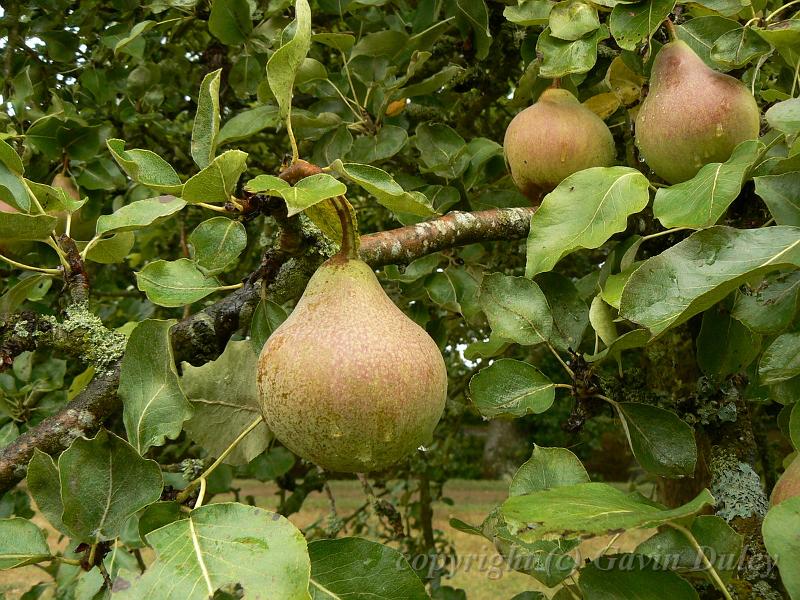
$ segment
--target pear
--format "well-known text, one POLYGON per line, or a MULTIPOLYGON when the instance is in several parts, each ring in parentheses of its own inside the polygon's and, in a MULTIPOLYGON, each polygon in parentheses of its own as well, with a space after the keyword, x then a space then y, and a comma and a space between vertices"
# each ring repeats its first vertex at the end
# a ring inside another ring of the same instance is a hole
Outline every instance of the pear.
POLYGON ((795 457, 778 480, 772 491, 770 499, 770 505, 775 506, 786 500, 800 495, 800 456, 795 457))
POLYGON ((263 416, 275 436, 294 453, 330 471, 363 473, 382 469, 395 463, 429 441, 444 409, 447 387, 447 374, 443 358, 437 346, 424 330, 401 312, 384 292, 372 269, 362 261, 340 253, 322 264, 312 277, 291 315, 268 339, 259 357, 258 384, 263 416))
POLYGON ((760 122, 759 108, 747 87, 738 80, 709 68, 685 42, 677 40, 665 44, 655 58, 651 72, 649 93, 639 109, 635 125, 635 137, 642 156, 652 170, 667 182, 674 184, 690 179, 706 164, 714 162, 725 162, 740 142, 758 137, 760 122))
POLYGON ((533 201, 553 189, 564 179, 575 172, 592 167, 613 165, 615 158, 615 144, 609 129, 597 115, 582 105, 572 93, 565 89, 551 88, 543 92, 536 103, 517 114, 507 128, 503 144, 505 156, 515 183, 520 190, 533 201))

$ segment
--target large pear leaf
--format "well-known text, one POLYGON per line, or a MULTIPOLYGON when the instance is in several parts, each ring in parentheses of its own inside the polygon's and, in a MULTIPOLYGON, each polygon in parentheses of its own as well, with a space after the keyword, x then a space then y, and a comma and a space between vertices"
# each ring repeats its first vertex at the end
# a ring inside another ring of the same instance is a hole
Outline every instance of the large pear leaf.
MULTIPOLYGON (((726 521, 717 515, 700 515, 693 521, 690 529, 693 536, 722 577, 727 581, 735 574, 743 545, 743 537, 730 527, 726 521)), ((692 545, 683 532, 667 527, 657 534, 646 540, 637 547, 635 553, 650 557, 664 567, 691 572, 695 571, 702 563, 697 550, 692 545)))
POLYGON ((512 496, 503 503, 501 510, 504 517, 511 522, 522 526, 526 525, 535 527, 528 535, 534 538, 541 538, 549 534, 566 535, 600 535, 627 529, 656 527, 669 522, 693 517, 715 502, 709 491, 704 490, 694 499, 685 505, 672 509, 663 508, 637 493, 626 493, 610 485, 602 483, 582 483, 569 486, 556 487, 519 496, 512 496))
POLYGON ((192 157, 199 168, 203 169, 209 165, 214 158, 220 124, 219 92, 222 68, 206 74, 201 84, 198 101, 198 105, 193 125, 190 148, 192 157))
POLYGON ((546 297, 553 316, 553 328, 550 341, 556 348, 565 352, 575 351, 579 348, 586 329, 589 324, 589 310, 575 285, 568 277, 554 272, 546 272, 538 275, 535 280, 546 297))
POLYGON ((800 270, 795 271, 772 273, 768 275, 761 281, 751 283, 751 287, 742 287, 737 294, 731 312, 731 316, 741 322, 753 332, 761 334, 776 334, 787 328, 794 318, 800 306, 800 270))
MULTIPOLYGON (((253 29, 250 3, 246 0, 215 0, 211 6, 211 10, 208 20, 208 28, 210 33, 224 44, 232 46, 241 46, 246 41, 253 29)), ((195 3, 187 5, 193 7, 195 3)), ((169 4, 174 7, 177 4, 169 4)))
POLYGON ((793 332, 781 335, 774 339, 766 349, 761 357, 759 365, 759 380, 762 385, 769 385, 786 381, 800 374, 800 332, 793 332))
POLYGON ((267 63, 267 77, 269 85, 277 101, 282 119, 286 119, 291 111, 292 90, 297 72, 306 57, 311 45, 311 11, 307 0, 295 0, 295 32, 294 37, 276 50, 267 63))
POLYGON ((585 468, 577 456, 567 449, 555 447, 551 448, 534 445, 531 458, 521 465, 513 476, 509 489, 509 496, 517 496, 547 489, 589 482, 589 477, 585 468))
POLYGON ((253 348, 254 352, 258 355, 269 337, 281 323, 286 320, 288 313, 282 306, 268 299, 262 299, 256 307, 253 313, 250 326, 250 342, 253 348))
POLYGON ((6 241, 19 240, 44 240, 48 238, 52 232, 57 222, 57 218, 53 216, 40 214, 38 215, 32 215, 14 212, 6 212, 0 211, 0 240, 6 241))
POLYGON ((556 3, 550 0, 523 0, 521 3, 505 6, 503 13, 504 17, 510 22, 525 26, 536 25, 546 25, 549 19, 549 15, 556 3))
POLYGON ((720 381, 729 376, 740 372, 754 360, 761 350, 761 338, 732 316, 724 303, 709 309, 703 313, 701 329, 696 341, 697 357, 697 362, 703 372, 708 376, 716 376, 720 381))
MULTIPOLYGON (((253 421, 261 417, 258 392, 255 375, 258 367, 257 355, 248 341, 230 341, 219 358, 198 367, 183 362, 182 369, 181 386, 193 409, 193 416, 184 426, 189 437, 215 457, 220 455, 253 421)), ((261 423, 239 442, 224 461, 232 465, 246 464, 265 450, 271 438, 269 431, 265 423, 261 423)))
POLYGON ((311 564, 310 590, 313 600, 337 600, 346 598, 350 600, 425 600, 429 597, 420 579, 400 552, 383 544, 360 538, 351 537, 339 539, 316 540, 307 545, 311 564))
POLYGON ((155 190, 167 194, 180 195, 183 187, 179 177, 172 166, 152 151, 140 149, 125 150, 125 141, 120 139, 108 139, 106 144, 115 160, 128 176, 136 182, 155 190))
POLYGON ((508 276, 501 273, 493 273, 484 277, 480 289, 479 302, 491 326, 493 335, 524 345, 534 345, 547 341, 552 333, 553 319, 546 298, 536 283, 526 278, 508 276))
POLYGON ((122 362, 120 376, 119 394, 123 402, 123 420, 130 443, 142 454, 151 446, 163 444, 166 438, 173 439, 181 433, 183 422, 191 416, 191 406, 182 392, 175 367, 169 333, 174 321, 145 320, 137 325, 130 335, 122 362))
POLYGON ((544 412, 552 405, 555 395, 555 388, 553 383, 537 369, 528 363, 511 359, 500 359, 482 370, 471 378, 469 385, 470 396, 481 415, 488 418, 503 417, 521 417, 527 414, 536 414, 544 412))
POLYGON ((755 188, 756 193, 763 199, 775 221, 779 225, 800 226, 800 196, 797 192, 800 187, 800 173, 796 171, 779 175, 762 176, 754 178, 755 188))
POLYGON ((246 247, 247 243, 247 235, 245 227, 241 222, 223 217, 214 217, 199 224, 189 236, 188 240, 194 261, 205 275, 213 275, 222 271, 237 258, 246 247))
POLYGON ((222 288, 216 278, 208 276, 202 272, 194 262, 189 259, 183 258, 175 261, 158 260, 147 264, 140 272, 136 273, 137 286, 140 290, 145 292, 150 301, 160 306, 171 307, 183 306, 197 301, 222 288))
POLYGON ((695 233, 662 253, 645 261, 630 277, 624 288, 620 305, 620 316, 648 328, 655 337, 714 305, 747 280, 774 270, 790 267, 800 267, 800 228, 779 226, 747 230, 716 226, 695 233))
POLYGON ((134 577, 127 573, 118 577, 114 583, 115 595, 122 599, 205 600, 213 596, 220 587, 238 583, 243 587, 245 597, 255 600, 308 600, 310 565, 306 542, 301 532, 284 517, 259 508, 236 503, 216 503, 192 510, 188 518, 179 520, 150 532, 145 538, 159 556, 143 575, 134 577))
POLYGON ((723 163, 711 163, 702 167, 695 177, 689 180, 669 187, 661 188, 657 191, 653 207, 654 214, 666 228, 685 227, 698 229, 714 225, 738 196, 748 171, 765 150, 765 145, 757 140, 749 140, 739 144, 727 161, 723 163))
POLYGON ((33 523, 27 519, 16 517, 7 519, 0 519, 0 570, 15 568, 48 560, 51 555, 46 539, 45 533, 33 523))
POLYGON ((222 127, 218 134, 217 141, 218 146, 228 143, 246 139, 268 127, 275 127, 279 122, 279 111, 277 107, 273 105, 263 105, 239 113, 226 122, 222 127))
POLYGON ((374 166, 355 163, 343 163, 338 159, 331 164, 331 169, 338 174, 347 178, 363 188, 369 193, 375 196, 378 202, 393 212, 428 217, 436 214, 429 200, 421 192, 407 192, 386 172, 374 166))
POLYGON ((61 486, 61 496, 64 508, 62 521, 75 538, 87 543, 95 543, 116 538, 121 532, 128 518, 141 509, 159 499, 163 485, 160 467, 155 461, 141 457, 131 445, 114 434, 101 429, 93 439, 78 438, 60 456, 58 462, 61 486))
POLYGON ((697 457, 697 448, 692 428, 672 412, 656 406, 631 402, 614 404, 633 453, 640 465, 649 472, 666 477, 677 477, 693 473, 697 457))
POLYGON ((581 248, 598 248, 614 234, 624 230, 629 216, 643 210, 649 199, 648 188, 649 182, 640 172, 628 167, 596 167, 576 173, 567 178, 552 192, 546 196, 538 210, 533 214, 527 244, 527 256, 526 277, 532 277, 540 272, 550 271, 563 256, 581 248))
POLYGON ((800 565, 797 559, 800 554, 800 537, 796 534, 800 529, 800 497, 795 497, 783 501, 769 510, 762 524, 762 532, 766 549, 777 563, 782 581, 791 598, 800 598, 800 565))
POLYGON ((609 25, 612 35, 620 47, 626 50, 633 51, 640 45, 649 43, 650 37, 667 17, 675 6, 675 0, 643 0, 634 4, 618 4, 613 8, 609 21, 609 25))
POLYGON ((237 150, 229 150, 214 158, 212 162, 187 181, 183 189, 182 198, 188 203, 223 203, 228 202, 236 187, 239 178, 246 168, 247 153, 237 150))
POLYGON ((679 575, 665 568, 654 560, 630 554, 601 556, 580 571, 579 585, 586 599, 598 599, 613 598, 617 600, 662 600, 666 598, 673 600, 698 600, 699 596, 693 586, 679 575))
POLYGON ((550 32, 554 37, 570 41, 576 40, 598 29, 600 25, 597 10, 593 5, 577 0, 569 0, 556 4, 549 15, 549 22, 550 32))
POLYGON ((131 231, 161 222, 178 212, 186 205, 185 201, 170 195, 166 195, 132 202, 120 208, 110 215, 101 215, 97 220, 95 232, 99 235, 115 231, 131 231))
POLYGON ((347 187, 332 176, 325 173, 319 173, 305 178, 297 182, 293 187, 286 182, 276 177, 268 175, 260 175, 247 182, 246 189, 251 192, 258 193, 264 193, 275 196, 281 197, 287 202, 288 216, 293 216, 327 199, 343 195, 347 192, 347 187))
POLYGON ((51 456, 36 448, 28 466, 26 480, 29 493, 34 500, 40 512, 54 528, 68 536, 73 536, 62 522, 64 507, 62 500, 58 467, 51 456))
POLYGON ((539 72, 540 76, 548 78, 557 78, 572 74, 579 74, 589 72, 597 61, 597 51, 598 43, 608 37, 608 28, 603 25, 593 33, 582 38, 572 41, 562 40, 552 35, 549 26, 538 36, 536 51, 543 57, 539 72))
POLYGON ((135 234, 130 231, 126 231, 117 233, 107 238, 96 240, 89 249, 86 255, 86 259, 95 262, 103 264, 113 264, 121 262, 128 256, 135 242, 135 234))

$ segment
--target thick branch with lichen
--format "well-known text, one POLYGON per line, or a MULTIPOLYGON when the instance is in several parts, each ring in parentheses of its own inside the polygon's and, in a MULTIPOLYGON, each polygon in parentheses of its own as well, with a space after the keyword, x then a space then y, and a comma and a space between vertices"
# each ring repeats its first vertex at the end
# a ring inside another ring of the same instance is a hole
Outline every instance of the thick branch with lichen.
MULTIPOLYGON (((309 278, 325 257, 316 252, 294 257, 281 257, 263 276, 268 285, 263 290, 261 280, 250 281, 218 302, 176 324, 171 331, 176 360, 200 364, 218 357, 232 334, 248 326, 253 311, 262 295, 280 303, 298 297, 302 292, 309 278)), ((364 261, 376 268, 388 264, 409 262, 432 252, 473 243, 521 239, 527 235, 533 210, 529 208, 491 209, 473 213, 453 213, 416 225, 362 236, 359 254, 364 261)), ((55 455, 68 447, 75 438, 92 433, 98 429, 105 418, 119 411, 121 407, 116 391, 119 383, 119 361, 116 360, 66 407, 23 434, 0 452, 0 492, 10 489, 25 476, 27 464, 36 448, 55 455)))

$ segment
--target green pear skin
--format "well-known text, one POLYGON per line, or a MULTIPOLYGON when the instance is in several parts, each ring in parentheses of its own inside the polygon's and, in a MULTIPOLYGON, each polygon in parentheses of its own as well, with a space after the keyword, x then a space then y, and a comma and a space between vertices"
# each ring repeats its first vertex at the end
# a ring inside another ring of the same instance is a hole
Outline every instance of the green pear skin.
POLYGON ((800 455, 792 461, 778 480, 772 491, 770 499, 770 505, 775 506, 786 500, 800 495, 800 455))
POLYGON ((312 277, 291 315, 268 339, 259 358, 258 383, 263 416, 275 436, 294 453, 330 471, 363 473, 380 470, 397 462, 431 440, 433 431, 443 412, 447 391, 447 374, 443 358, 437 346, 424 330, 400 311, 385 293, 371 268, 365 262, 336 255, 324 263, 312 277))
POLYGON ((638 113, 635 125, 635 137, 642 157, 653 171, 670 184, 680 183, 694 177, 703 165, 714 162, 725 162, 739 143, 759 137, 760 115, 756 101, 744 84, 738 80, 709 68, 685 42, 679 40, 666 43, 657 55, 651 71, 649 92, 638 113))
POLYGON ((569 175, 586 168, 613 166, 615 159, 615 144, 609 129, 597 115, 581 104, 569 90, 551 88, 542 93, 536 103, 517 114, 506 129, 503 145, 505 156, 515 184, 528 198, 535 200, 553 189, 569 175))

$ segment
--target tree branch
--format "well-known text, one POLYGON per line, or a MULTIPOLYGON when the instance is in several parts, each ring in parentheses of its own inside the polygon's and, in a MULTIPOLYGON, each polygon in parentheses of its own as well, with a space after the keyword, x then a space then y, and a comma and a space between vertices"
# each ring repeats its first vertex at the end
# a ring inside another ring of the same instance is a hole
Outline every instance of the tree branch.
MULTIPOLYGON (((308 280, 324 258, 315 253, 287 259, 277 268, 272 281, 267 274, 268 287, 262 290, 261 281, 250 282, 221 300, 176 324, 171 332, 176 361, 187 361, 197 365, 212 360, 221 353, 232 334, 248 325, 254 308, 263 295, 279 303, 298 297, 302 292, 308 280)), ((527 235, 534 208, 491 209, 472 213, 456 212, 416 225, 362 236, 359 254, 364 261, 376 268, 387 264, 407 263, 432 252, 473 243, 521 239, 527 235)), ((121 403, 116 393, 119 382, 119 362, 103 376, 97 377, 71 402, 60 411, 21 435, 0 452, 0 494, 25 477, 27 464, 36 448, 55 455, 67 448, 76 437, 96 432, 104 419, 120 410, 121 403)))

